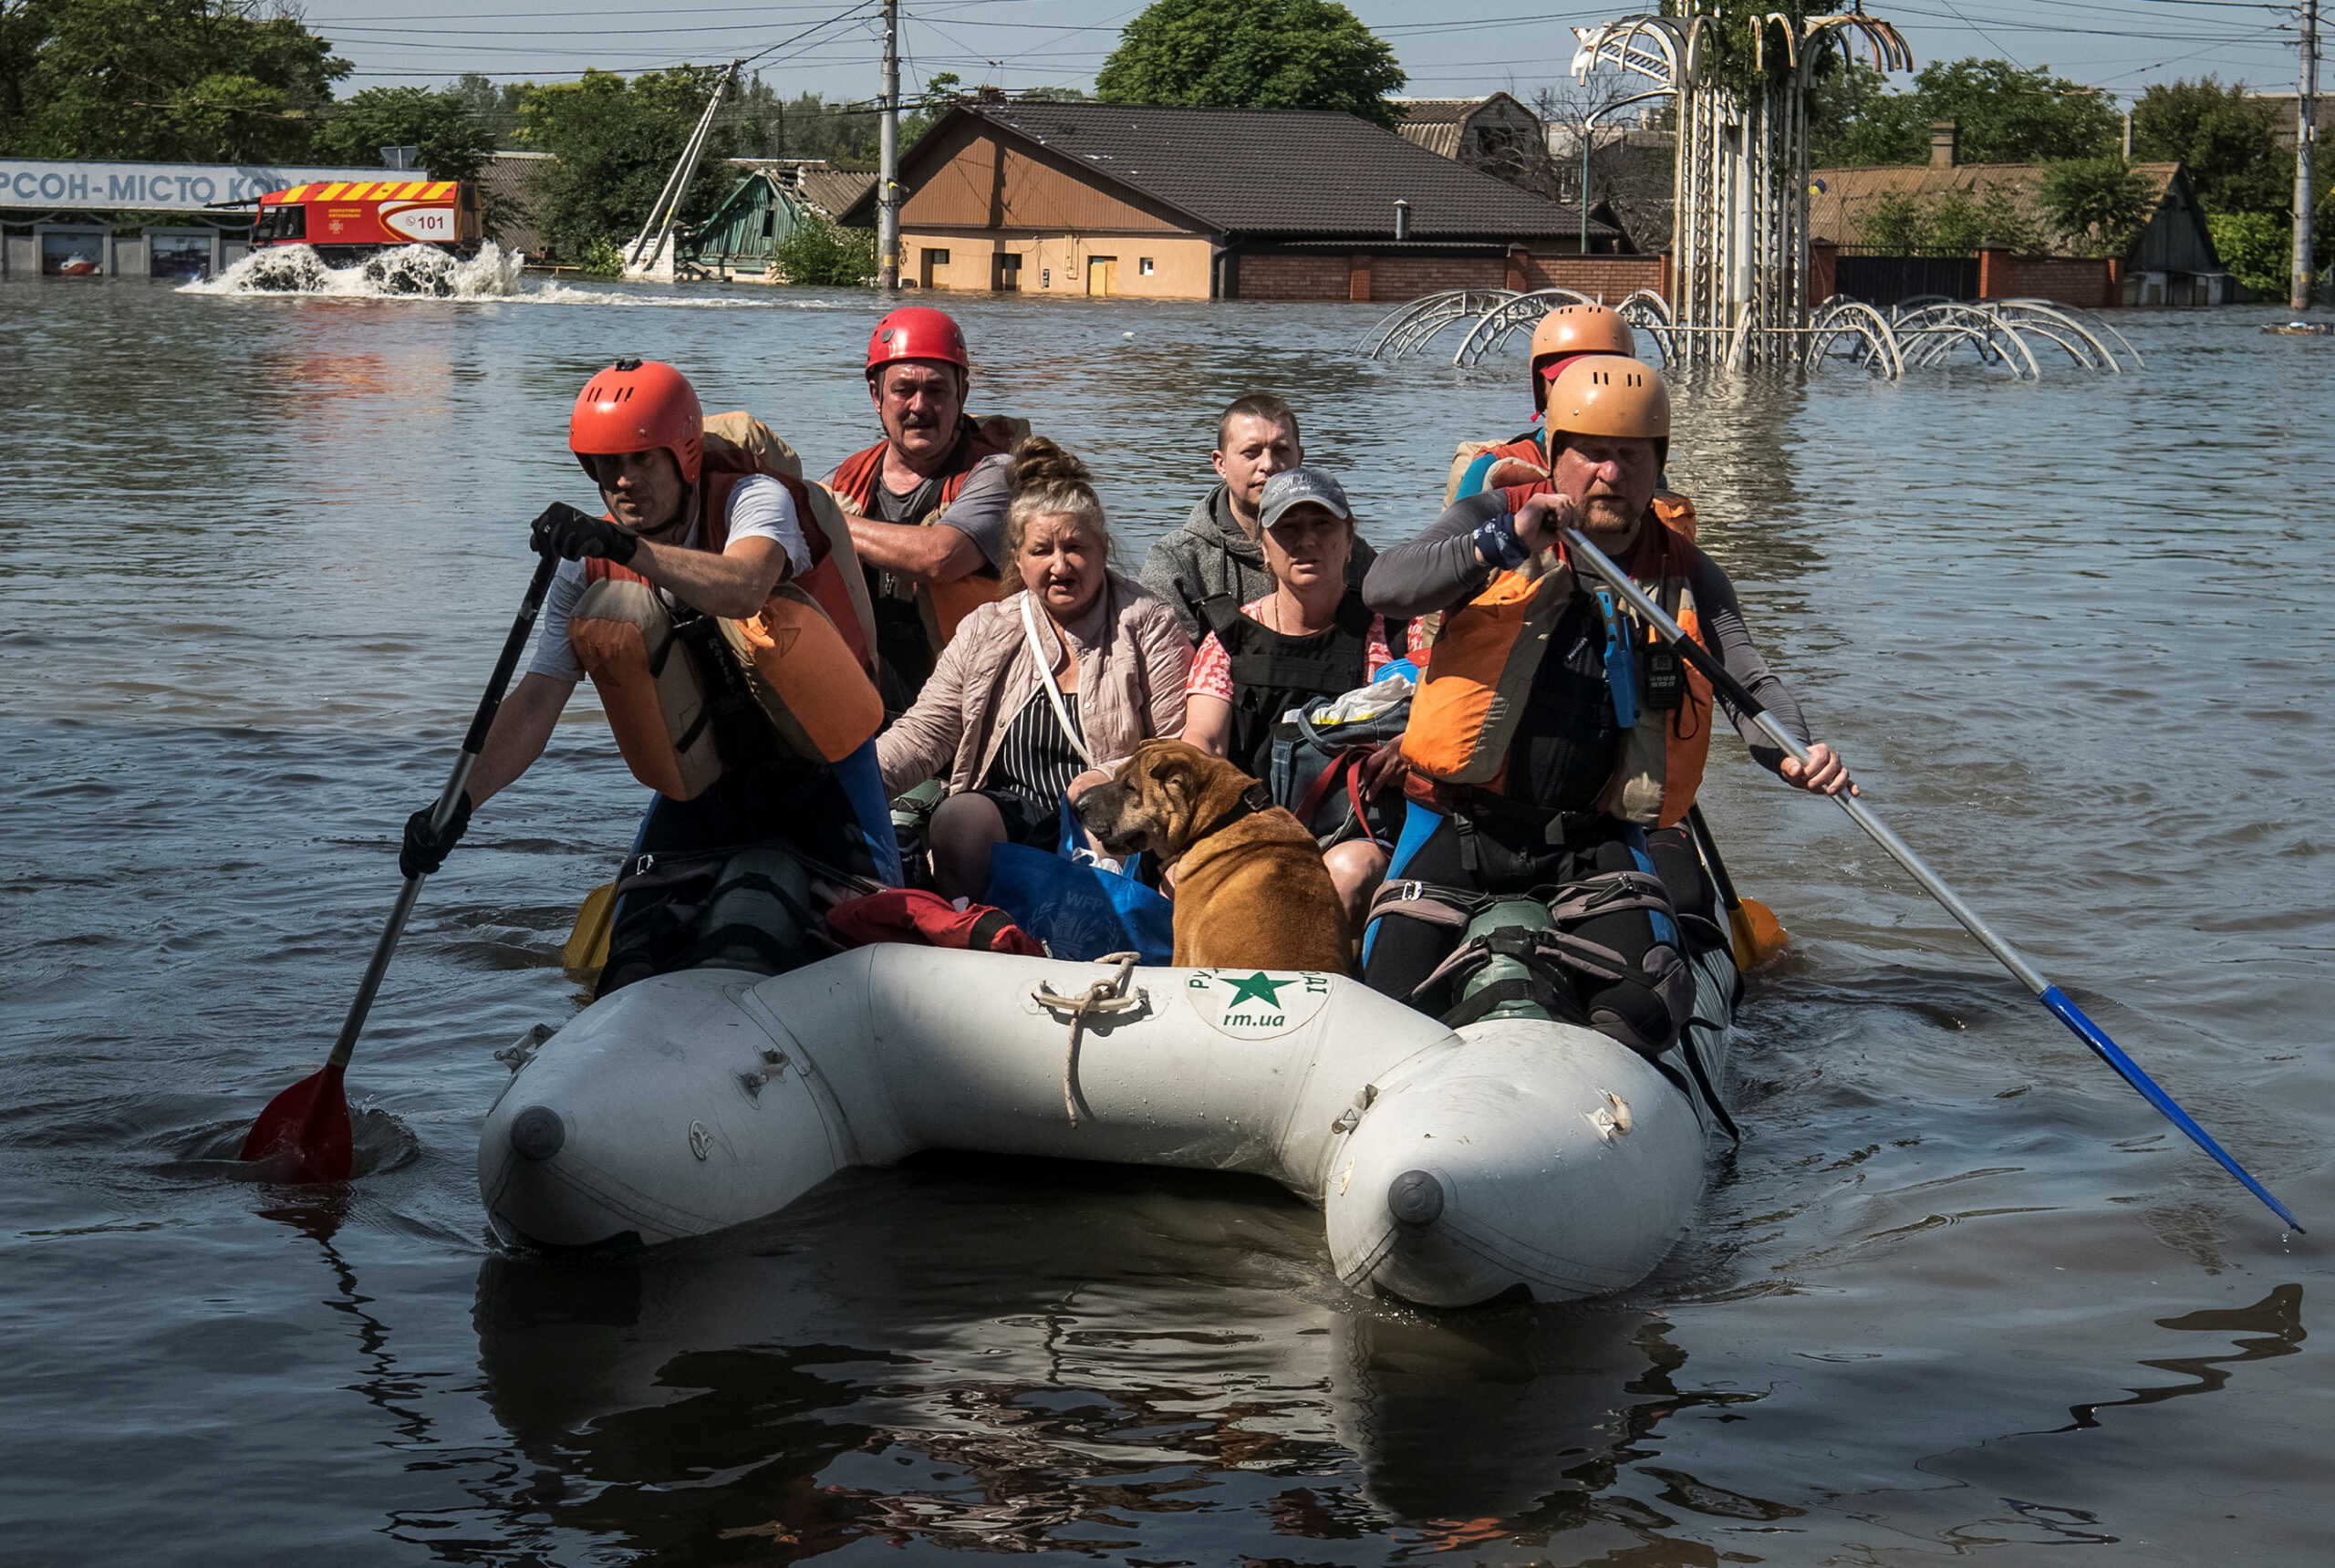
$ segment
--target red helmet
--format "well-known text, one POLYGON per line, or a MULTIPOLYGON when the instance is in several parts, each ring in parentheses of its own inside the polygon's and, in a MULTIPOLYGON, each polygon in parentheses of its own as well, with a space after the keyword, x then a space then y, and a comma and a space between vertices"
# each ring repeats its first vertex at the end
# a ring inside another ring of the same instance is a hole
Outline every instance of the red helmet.
POLYGON ((590 474, 589 456, 663 449, 674 457, 685 483, 695 483, 700 472, 703 418, 700 402, 689 380, 669 364, 627 358, 595 374, 578 396, 570 419, 570 449, 590 474))
POLYGON ((923 360, 952 364, 969 376, 970 363, 962 333, 952 318, 941 310, 924 306, 907 306, 893 310, 877 323, 869 340, 866 369, 870 378, 885 365, 900 360, 923 360))

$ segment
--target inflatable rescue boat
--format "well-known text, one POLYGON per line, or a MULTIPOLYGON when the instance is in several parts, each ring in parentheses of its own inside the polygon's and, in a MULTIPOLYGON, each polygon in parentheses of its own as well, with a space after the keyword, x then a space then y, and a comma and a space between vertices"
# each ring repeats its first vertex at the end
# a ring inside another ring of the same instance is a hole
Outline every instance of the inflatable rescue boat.
POLYGON ((1686 1229, 1700 1198, 1737 975, 1724 950, 1697 954, 1695 1021, 1678 1044, 1652 1062, 1598 1032, 1538 1017, 1489 1017, 1456 1031, 1341 975, 1141 967, 885 944, 844 952, 776 976, 706 967, 644 979, 597 1002, 555 1033, 505 1054, 515 1073, 486 1119, 478 1153, 481 1192, 494 1231, 509 1245, 543 1249, 623 1249, 710 1234, 776 1213, 846 1167, 885 1165, 929 1148, 1251 1172, 1322 1205, 1330 1252, 1341 1279, 1431 1306, 1465 1306, 1519 1290, 1551 1302, 1621 1291, 1649 1274, 1686 1229))

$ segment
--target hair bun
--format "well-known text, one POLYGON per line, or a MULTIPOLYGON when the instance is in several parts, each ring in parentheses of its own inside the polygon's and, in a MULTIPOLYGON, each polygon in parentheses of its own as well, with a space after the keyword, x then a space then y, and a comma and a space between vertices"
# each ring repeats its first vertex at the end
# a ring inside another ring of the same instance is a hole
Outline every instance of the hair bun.
POLYGON ((1048 438, 1033 435, 1022 438, 1012 450, 1009 478, 1012 488, 1016 493, 1064 486, 1092 487, 1088 468, 1081 460, 1048 438))

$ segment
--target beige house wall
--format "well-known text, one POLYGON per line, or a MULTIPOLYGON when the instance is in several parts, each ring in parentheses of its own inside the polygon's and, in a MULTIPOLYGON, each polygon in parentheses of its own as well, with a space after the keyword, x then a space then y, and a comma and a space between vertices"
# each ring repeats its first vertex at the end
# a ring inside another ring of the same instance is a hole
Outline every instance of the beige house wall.
POLYGON ((1109 257, 1108 293, 1113 297, 1205 300, 1210 297, 1214 247, 1206 237, 1157 233, 1049 234, 985 230, 911 229, 903 224, 902 283, 949 292, 991 292, 996 285, 998 254, 1020 256, 1020 293, 1032 296, 1082 296, 1098 281, 1090 264, 1096 258, 1109 257))

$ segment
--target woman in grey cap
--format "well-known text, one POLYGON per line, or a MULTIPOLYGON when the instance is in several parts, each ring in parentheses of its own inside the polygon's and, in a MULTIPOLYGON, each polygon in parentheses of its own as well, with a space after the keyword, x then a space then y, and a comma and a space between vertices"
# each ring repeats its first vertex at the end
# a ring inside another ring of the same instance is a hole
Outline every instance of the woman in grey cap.
MULTIPOLYGON (((1351 507, 1339 483, 1318 468, 1301 466, 1271 475, 1260 497, 1261 543, 1276 587, 1271 594, 1241 605, 1228 595, 1206 600, 1199 607, 1209 630, 1199 645, 1187 689, 1184 740, 1235 763, 1256 777, 1271 780, 1275 726, 1285 711, 1369 684, 1409 641, 1410 622, 1390 624, 1367 607, 1347 580, 1347 565, 1357 538, 1351 507)), ((1355 836, 1327 849, 1325 858, 1355 929, 1386 865, 1389 853, 1365 822, 1355 836)), ((1394 790, 1387 805, 1398 825, 1402 760, 1390 743, 1360 763, 1359 793, 1367 800, 1394 790)), ((1283 805, 1296 809, 1315 777, 1287 778, 1283 805)), ((1346 793, 1336 789, 1328 804, 1334 815, 1345 811, 1346 793)))

